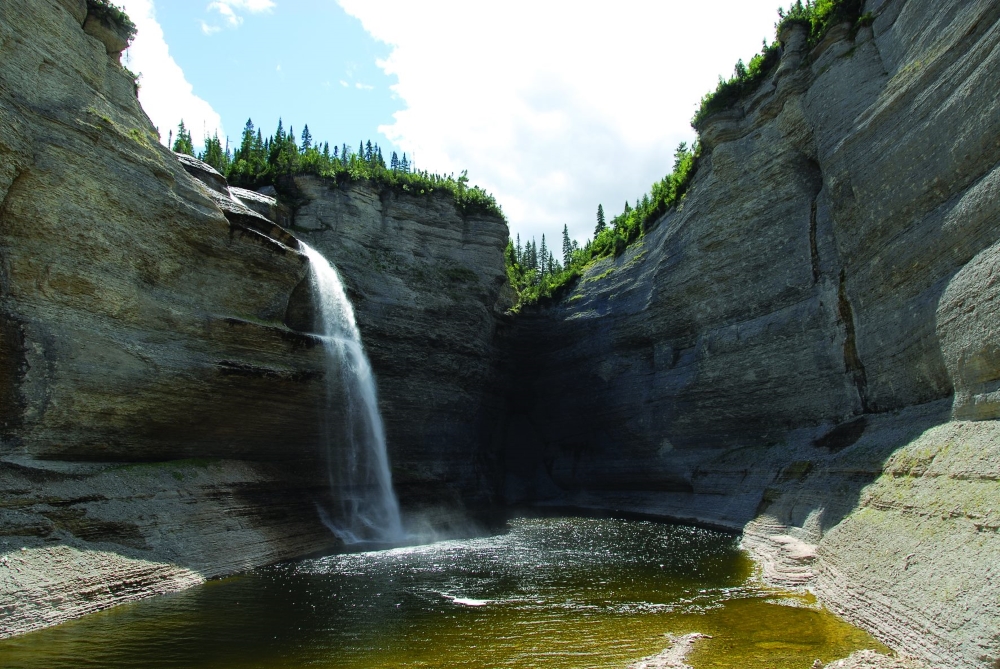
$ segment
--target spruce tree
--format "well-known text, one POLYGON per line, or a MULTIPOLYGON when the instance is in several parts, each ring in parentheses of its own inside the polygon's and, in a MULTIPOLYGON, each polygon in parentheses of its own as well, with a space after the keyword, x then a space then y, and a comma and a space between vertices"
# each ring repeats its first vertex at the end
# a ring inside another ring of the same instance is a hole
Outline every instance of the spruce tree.
POLYGON ((398 171, 399 167, 399 159, 397 153, 393 150, 390 161, 390 169, 393 171, 398 171))
POLYGON ((181 120, 178 127, 177 136, 172 148, 174 152, 194 156, 194 150, 190 132, 187 130, 183 120, 181 120))
POLYGON ((242 134, 240 147, 237 153, 236 159, 249 161, 253 149, 254 135, 254 126, 252 121, 249 117, 242 134))
POLYGON ((410 173, 410 164, 408 160, 405 151, 400 163, 400 171, 406 173, 410 173))
POLYGON ((523 265, 522 253, 522 249, 519 234, 519 232, 516 237, 516 245, 515 247, 517 263, 520 265, 523 265))
POLYGON ((312 147, 312 137, 307 124, 306 123, 303 130, 301 140, 301 150, 304 152, 308 150, 312 147))
POLYGON ((546 244, 545 235, 543 234, 541 238, 541 242, 539 262, 540 267, 543 274, 547 273, 546 272, 549 253, 546 244))
POLYGON ((564 224, 562 245, 563 263, 564 267, 568 267, 571 259, 572 247, 568 233, 568 225, 564 224))
POLYGON ((606 222, 605 215, 602 204, 599 204, 597 211, 597 221, 594 234, 595 240, 599 234, 607 227, 606 222))
POLYGON ((212 138, 206 137, 204 142, 205 150, 198 156, 200 160, 208 164, 222 174, 226 173, 228 165, 221 143, 216 132, 212 138))

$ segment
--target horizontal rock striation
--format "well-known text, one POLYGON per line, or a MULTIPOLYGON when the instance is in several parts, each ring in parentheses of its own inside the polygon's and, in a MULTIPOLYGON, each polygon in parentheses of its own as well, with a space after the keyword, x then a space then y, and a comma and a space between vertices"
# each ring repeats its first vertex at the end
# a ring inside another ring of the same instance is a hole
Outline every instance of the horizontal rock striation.
MULTIPOLYGON (((509 235, 505 221, 494 215, 461 215, 449 193, 420 196, 304 176, 294 178, 295 197, 301 201, 294 218, 294 233, 337 265, 343 277, 377 381, 396 489, 404 506, 468 508, 480 513, 496 502, 498 445, 491 440, 503 410, 503 387, 496 339, 499 316, 512 305, 502 257, 509 235)), ((301 283, 289 308, 289 323, 301 319, 302 305, 309 303, 308 282, 301 283)))
POLYGON ((740 530, 772 582, 817 589, 828 604, 897 648, 911 649, 936 666, 992 666, 1000 657, 1000 619, 993 603, 1000 594, 989 573, 1000 546, 988 520, 995 495, 989 442, 994 423, 950 423, 951 418, 990 420, 999 417, 996 290, 1000 161, 1000 122, 993 83, 1000 72, 1000 7, 990 1, 942 4, 928 0, 867 2, 873 26, 838 29, 808 54, 795 28, 785 32, 782 63, 758 91, 733 109, 707 118, 700 129, 703 153, 686 200, 622 255, 593 264, 564 300, 523 314, 509 333, 513 377, 509 419, 504 428, 505 496, 508 502, 579 506, 646 513, 740 530), (940 453, 942 473, 900 468, 901 457, 916 448, 940 453), (896 572, 911 553, 903 579, 896 572))
POLYGON ((409 506, 437 507, 436 523, 454 519, 456 508, 480 512, 491 503, 496 486, 487 439, 498 416, 498 394, 490 395, 495 306, 501 293, 506 225, 500 217, 463 217, 450 198, 391 194, 369 184, 338 185, 307 179, 296 185, 307 196, 300 215, 271 196, 231 187, 207 164, 166 150, 137 102, 133 78, 119 64, 120 45, 82 1, 0 3, 0 637, 27 631, 91 611, 263 564, 339 547, 316 510, 330 495, 320 437, 328 371, 322 344, 313 333, 308 264, 295 235, 300 234, 349 270, 347 283, 380 381, 396 472, 409 506), (402 265, 406 275, 387 276, 402 265))

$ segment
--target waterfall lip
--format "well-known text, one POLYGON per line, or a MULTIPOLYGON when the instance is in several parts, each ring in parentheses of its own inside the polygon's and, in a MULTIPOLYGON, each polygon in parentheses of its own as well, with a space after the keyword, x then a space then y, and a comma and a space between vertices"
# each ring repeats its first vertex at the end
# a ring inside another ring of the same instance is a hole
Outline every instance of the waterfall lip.
POLYGON ((331 500, 337 508, 333 513, 317 502, 320 519, 346 546, 378 545, 383 547, 407 542, 401 521, 398 501, 393 490, 383 422, 379 412, 375 378, 363 345, 352 307, 336 268, 319 252, 300 240, 301 250, 309 259, 313 299, 321 330, 315 334, 323 344, 327 359, 326 398, 320 415, 331 500), (343 445, 337 444, 331 419, 331 412, 337 400, 342 400, 346 408, 343 445))

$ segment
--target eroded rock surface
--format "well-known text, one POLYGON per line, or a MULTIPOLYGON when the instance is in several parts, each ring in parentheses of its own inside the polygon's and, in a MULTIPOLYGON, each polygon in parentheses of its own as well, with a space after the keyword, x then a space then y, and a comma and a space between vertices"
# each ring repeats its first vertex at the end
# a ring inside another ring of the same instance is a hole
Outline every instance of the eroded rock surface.
MULTIPOLYGON (((310 327, 309 267, 293 232, 293 211, 269 196, 229 187, 224 178, 201 161, 167 151, 139 105, 131 77, 118 63, 117 45, 86 15, 86 2, 14 0, 0 4, 0 637, 23 632, 125 601, 188 586, 207 578, 340 546, 320 520, 317 508, 330 494, 320 436, 328 380, 324 349, 310 327)), ((482 510, 491 503, 495 487, 482 463, 491 460, 476 437, 490 430, 489 360, 507 227, 499 217, 462 218, 449 198, 387 197, 372 186, 332 189, 331 211, 345 205, 337 220, 305 212, 300 230, 351 272, 349 283, 376 367, 400 364, 384 375, 383 403, 398 417, 388 427, 407 502, 438 507, 437 522, 460 509, 482 510), (406 278, 381 278, 399 262, 407 267, 406 278)), ((335 447, 344 416, 328 415, 335 447)))
POLYGON ((777 73, 741 106, 707 119, 701 129, 704 154, 685 202, 619 258, 596 262, 563 301, 518 318, 510 339, 515 380, 506 432, 504 491, 507 501, 624 510, 746 530, 744 544, 762 561, 765 577, 777 584, 815 588, 831 606, 897 648, 912 649, 936 666, 983 667, 1000 659, 1000 590, 991 575, 1000 547, 990 514, 999 496, 992 453, 1000 372, 995 295, 1000 189, 1000 123, 994 83, 1000 71, 1000 6, 990 1, 939 4, 929 0, 868 2, 876 20, 871 28, 837 30, 808 54, 792 29, 777 73), (900 465, 913 449, 928 453, 941 472, 900 465), (989 422, 949 423, 953 417, 989 422))
MULTIPOLYGON (((504 221, 494 215, 460 215, 450 195, 442 192, 430 198, 376 190, 305 176, 296 178, 297 196, 305 200, 295 214, 294 233, 337 265, 343 277, 378 382, 379 398, 386 429, 395 486, 404 505, 486 508, 496 502, 499 446, 492 440, 502 413, 503 390, 496 339, 498 316, 511 306, 502 256, 509 235, 504 221)), ((290 307, 289 321, 301 320, 301 305, 309 303, 308 283, 301 284, 290 307)))

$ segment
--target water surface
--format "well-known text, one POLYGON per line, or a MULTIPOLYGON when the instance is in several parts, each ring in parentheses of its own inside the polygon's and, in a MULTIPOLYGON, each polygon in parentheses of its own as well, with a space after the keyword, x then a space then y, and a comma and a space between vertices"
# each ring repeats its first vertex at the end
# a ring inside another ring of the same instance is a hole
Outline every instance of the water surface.
POLYGON ((883 648, 867 635, 797 596, 763 588, 752 579, 752 563, 737 547, 737 538, 705 529, 629 520, 563 518, 513 520, 508 533, 491 537, 372 552, 340 555, 265 568, 179 593, 119 607, 43 631, 0 642, 0 666, 55 669, 74 667, 220 668, 300 668, 456 667, 551 668, 617 667, 665 648, 667 633, 703 632, 714 637, 703 641, 688 661, 697 669, 716 667, 809 668, 816 657, 827 662, 861 648, 883 648))

